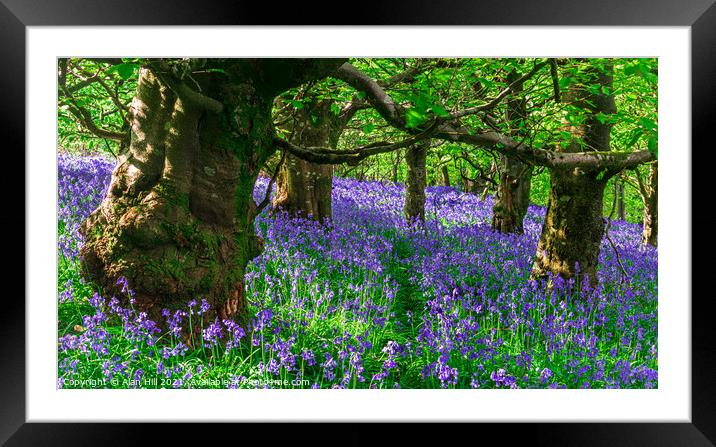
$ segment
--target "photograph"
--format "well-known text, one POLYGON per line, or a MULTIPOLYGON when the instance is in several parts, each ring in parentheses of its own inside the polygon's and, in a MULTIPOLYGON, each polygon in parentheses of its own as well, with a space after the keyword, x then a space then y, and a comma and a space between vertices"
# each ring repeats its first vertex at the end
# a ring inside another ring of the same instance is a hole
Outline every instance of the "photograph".
POLYGON ((0 371, 0 445, 142 445, 159 432, 166 443, 187 443, 186 433, 200 431, 231 436, 255 427, 270 443, 335 440, 355 445, 497 438, 506 446, 714 446, 716 441, 712 294, 701 289, 711 265, 698 223, 711 221, 699 208, 708 204, 716 88, 716 7, 713 0, 566 2, 382 2, 345 9, 299 4, 126 0, 120 3, 73 0, 0 0, 2 123, 4 129, 7 243, 24 241, 24 257, 8 258, 25 272, 21 294, 6 294, 2 317, 4 367, 0 371), (17 220, 25 230, 8 229, 17 220))
POLYGON ((655 57, 134 57, 67 55, 56 58, 57 280, 56 389, 659 389, 659 273, 658 190, 660 59, 655 57))

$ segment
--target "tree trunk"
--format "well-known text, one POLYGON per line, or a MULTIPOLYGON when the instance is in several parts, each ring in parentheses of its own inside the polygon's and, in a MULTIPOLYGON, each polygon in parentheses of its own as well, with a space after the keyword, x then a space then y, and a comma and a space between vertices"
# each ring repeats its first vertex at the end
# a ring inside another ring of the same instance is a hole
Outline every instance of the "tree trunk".
MULTIPOLYGON (((549 202, 532 273, 532 279, 546 278, 548 274, 559 275, 564 279, 575 278, 577 287, 581 287, 582 279, 586 277, 591 285, 597 285, 596 269, 604 226, 602 213, 604 189, 609 178, 618 172, 588 170, 580 168, 551 169, 549 202)), ((581 124, 568 126, 573 140, 562 145, 562 152, 575 152, 595 150, 609 151, 611 125, 608 121, 602 122, 595 116, 600 113, 607 115, 617 112, 612 91, 612 70, 608 65, 603 71, 593 66, 584 71, 584 86, 600 85, 599 93, 590 93, 587 88, 573 88, 564 93, 564 98, 583 111, 585 115, 581 124), (609 89, 609 94, 601 94, 601 87, 609 89)))
MULTIPOLYGON (((529 205, 531 182, 533 167, 526 164, 517 159, 500 155, 499 178, 493 209, 492 229, 502 233, 524 233, 523 222, 529 205)), ((510 95, 507 103, 506 118, 512 129, 512 135, 521 138, 525 136, 523 130, 527 116, 526 101, 520 94, 523 85, 516 85, 513 89, 514 95, 510 95)), ((507 81, 511 84, 520 77, 517 72, 513 71, 508 74, 507 81)))
MULTIPOLYGON (((276 181, 277 191, 273 203, 274 208, 280 208, 293 215, 310 218, 323 223, 332 219, 332 190, 333 166, 312 163, 287 154, 276 181)), ((330 101, 324 100, 311 104, 307 101, 302 109, 298 110, 291 131, 290 142, 303 147, 335 147, 329 137, 331 130, 330 101)))
POLYGON ((583 276, 588 276, 591 283, 596 284, 596 269, 604 225, 602 207, 605 182, 597 178, 595 174, 576 170, 552 170, 551 175, 548 207, 537 250, 536 260, 532 273, 533 279, 544 278, 550 273, 561 276, 565 279, 576 277, 579 284, 583 276))
POLYGON ((450 184, 450 180, 449 171, 447 165, 443 165, 441 169, 443 185, 446 186, 451 186, 450 184))
POLYGON ((404 210, 408 222, 421 221, 425 221, 425 207, 426 167, 426 157, 428 144, 423 143, 409 147, 406 151, 407 174, 406 185, 406 192, 404 210))
POLYGON ((332 218, 331 198, 333 170, 332 165, 322 165, 311 163, 300 159, 287 153, 284 163, 279 172, 277 180, 277 191, 273 204, 274 208, 284 210, 295 216, 313 219, 319 222, 325 222, 332 218))
POLYGON ((499 171, 499 182, 493 208, 492 228, 502 233, 524 233, 523 222, 529 205, 531 181, 533 168, 513 158, 502 156, 501 161, 502 165, 499 171))
POLYGON ((643 219, 643 224, 642 243, 657 247, 658 235, 658 167, 656 162, 650 166, 650 174, 648 183, 646 187, 646 194, 642 194, 644 204, 643 219))
POLYGON ((81 226, 84 243, 81 253, 82 269, 85 276, 100 285, 106 293, 124 297, 119 278, 124 277, 134 294, 134 309, 147 312, 149 318, 163 326, 162 309, 184 309, 190 299, 205 298, 212 308, 203 315, 206 320, 233 319, 246 326, 248 314, 244 291, 244 275, 248 262, 261 252, 263 242, 254 233, 255 203, 253 199, 253 187, 260 168, 273 151, 272 103, 276 94, 314 76, 323 76, 338 65, 337 61, 326 60, 316 63, 302 60, 282 59, 187 60, 187 63, 210 63, 221 71, 221 76, 198 73, 195 77, 203 93, 187 92, 186 85, 169 71, 143 67, 140 72, 137 91, 131 107, 131 142, 128 152, 119 157, 106 198, 81 226), (221 105, 210 110, 206 103, 221 105), (221 98, 220 103, 209 98, 221 98))
POLYGON ((392 179, 393 183, 397 184, 399 176, 398 176, 400 161, 400 154, 398 150, 394 154, 395 159, 394 157, 392 168, 392 179))
MULTIPOLYGON (((480 196, 480 200, 483 201, 485 200, 489 192, 491 191, 493 184, 492 182, 486 180, 481 194, 480 196)), ((491 164, 490 170, 488 176, 489 178, 494 179, 495 172, 497 171, 497 164, 494 160, 491 164)))
POLYGON ((619 178, 615 178, 614 184, 615 188, 617 215, 618 220, 626 221, 626 214, 625 197, 624 184, 619 178))
POLYGON ((464 192, 471 193, 476 193, 476 192, 479 188, 479 186, 477 182, 465 176, 462 172, 461 175, 463 181, 462 185, 462 189, 464 192))

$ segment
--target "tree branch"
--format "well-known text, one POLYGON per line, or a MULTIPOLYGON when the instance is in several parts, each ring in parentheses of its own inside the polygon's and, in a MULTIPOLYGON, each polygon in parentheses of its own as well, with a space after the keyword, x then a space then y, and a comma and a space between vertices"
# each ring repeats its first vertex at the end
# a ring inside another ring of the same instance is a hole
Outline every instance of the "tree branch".
POLYGON ((68 109, 87 130, 97 137, 121 141, 126 141, 130 135, 113 131, 100 128, 94 121, 90 112, 84 108, 80 106, 64 84, 60 84, 61 91, 69 102, 68 109))
POLYGON ((94 135, 98 137, 120 141, 126 141, 128 136, 122 133, 103 129, 96 125, 93 120, 90 112, 85 109, 74 104, 70 104, 68 107, 69 111, 77 118, 84 127, 94 135))
POLYGON ((540 69, 549 63, 545 61, 534 65, 532 70, 514 81, 497 95, 497 96, 485 104, 478 106, 468 108, 458 111, 450 113, 450 119, 455 119, 493 109, 509 94, 514 91, 516 87, 520 86, 535 75, 540 69))
POLYGON ((150 66, 154 69, 154 73, 179 97, 183 100, 209 112, 217 114, 223 111, 223 104, 219 101, 194 90, 181 80, 174 78, 171 74, 171 69, 167 63, 162 60, 150 62, 150 66), (166 72, 170 76, 163 76, 166 72))
MULTIPOLYGON (((458 158, 462 159, 472 166, 478 173, 478 177, 485 181, 497 186, 498 184, 494 179, 486 174, 483 169, 480 165, 475 163, 464 154, 461 154, 458 158)), ((467 177, 463 175, 463 177, 467 177)), ((462 176, 462 171, 461 174, 462 176)))
POLYGON ((301 147, 276 136, 273 139, 274 144, 299 158, 313 163, 322 164, 327 164, 356 163, 370 156, 378 154, 390 152, 413 145, 419 141, 429 138, 435 131, 437 126, 437 120, 433 125, 426 130, 418 134, 396 143, 379 142, 348 150, 338 150, 320 147, 301 147))

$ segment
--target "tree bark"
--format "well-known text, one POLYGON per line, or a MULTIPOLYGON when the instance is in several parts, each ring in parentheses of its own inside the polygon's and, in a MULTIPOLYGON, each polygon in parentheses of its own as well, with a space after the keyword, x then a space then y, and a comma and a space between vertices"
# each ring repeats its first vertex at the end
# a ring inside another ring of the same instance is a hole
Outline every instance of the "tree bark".
MULTIPOLYGON (((541 279, 553 274, 566 279, 575 278, 578 288, 585 277, 592 286, 597 284, 596 270, 604 226, 602 213, 604 189, 609 178, 619 172, 617 171, 576 168, 551 168, 549 202, 532 272, 532 279, 541 279)), ((603 70, 596 67, 588 67, 583 73, 583 87, 572 87, 562 96, 584 112, 584 119, 581 124, 568 126, 572 140, 563 144, 562 149, 565 153, 583 151, 609 151, 611 125, 609 121, 601 122, 595 116, 600 113, 607 115, 615 113, 616 109, 612 88, 612 67, 608 65, 603 70), (598 93, 589 92, 588 86, 600 86, 598 93), (602 94, 602 87, 608 89, 608 94, 602 94)))
POLYGON ((443 165, 441 169, 443 185, 446 186, 451 186, 450 184, 450 180, 449 171, 447 165, 443 165))
MULTIPOLYGON (((287 154, 285 162, 281 167, 277 181, 277 191, 273 203, 274 209, 282 209, 293 215, 313 219, 319 222, 324 223, 332 218, 332 189, 333 165, 317 164, 302 160, 291 154, 287 154)), ((297 115, 291 133, 290 141, 298 146, 307 147, 321 147, 330 146, 336 148, 329 140, 331 130, 330 101, 320 101, 297 111, 297 115)))
POLYGON ((406 192, 404 210, 408 222, 421 221, 425 221, 425 202, 426 172, 426 159, 428 143, 421 143, 410 147, 406 151, 407 174, 406 185, 406 192))
POLYGON ((579 285, 584 276, 588 277, 591 284, 597 284, 596 269, 604 225, 602 214, 602 205, 605 182, 592 173, 576 169, 572 170, 552 170, 551 175, 548 207, 537 250, 536 260, 532 272, 532 279, 545 278, 549 273, 560 276, 565 279, 575 277, 579 285))
MULTIPOLYGON (((271 110, 274 96, 298 83, 324 76, 341 62, 326 59, 315 62, 297 59, 210 59, 210 68, 222 70, 220 77, 206 70, 194 76, 202 93, 192 92, 174 72, 149 64, 140 70, 137 91, 131 107, 131 142, 128 152, 119 158, 105 199, 80 227, 85 242, 81 252, 82 270, 85 276, 100 285, 106 293, 124 297, 118 279, 124 277, 134 294, 134 309, 147 312, 149 318, 163 326, 162 309, 184 309, 190 299, 205 298, 212 308, 203 315, 206 320, 233 319, 245 325, 249 322, 244 289, 244 275, 248 262, 261 252, 263 242, 255 234, 253 225, 256 208, 252 193, 259 170, 274 150, 271 110)), ((207 63, 188 59, 187 63, 207 63)))
POLYGON ((501 156, 501 167, 499 171, 499 182, 493 208, 492 228, 501 233, 516 233, 520 234, 524 232, 523 221, 529 205, 531 181, 533 168, 511 157, 501 156))
MULTIPOLYGON (((524 163, 517 158, 501 155, 500 160, 498 188, 493 207, 492 228, 501 233, 524 233, 523 222, 529 205, 531 182, 533 167, 524 163)), ((508 97, 506 113, 506 118, 512 129, 511 134, 519 139, 525 136, 523 130, 527 116, 526 100, 519 94, 524 90, 521 84, 513 84, 513 92, 508 97)), ((511 84, 517 80, 520 76, 513 70, 508 74, 507 81, 511 84)))
POLYGON ((464 192, 471 193, 476 193, 476 192, 479 188, 479 186, 477 182, 465 176, 464 173, 461 173, 462 181, 463 179, 462 185, 462 189, 464 192))
POLYGON ((644 205, 643 218, 643 222, 642 243, 657 247, 658 237, 658 169, 657 163, 650 165, 650 174, 648 183, 642 195, 644 205))

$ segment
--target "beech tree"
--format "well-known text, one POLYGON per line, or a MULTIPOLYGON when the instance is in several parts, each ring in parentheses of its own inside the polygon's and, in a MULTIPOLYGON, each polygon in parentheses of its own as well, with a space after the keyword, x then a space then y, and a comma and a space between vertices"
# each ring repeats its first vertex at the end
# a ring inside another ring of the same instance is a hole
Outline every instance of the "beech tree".
MULTIPOLYGON (((255 234, 253 224, 258 209, 252 197, 254 183, 264 162, 276 150, 271 110, 274 99, 279 93, 308 81, 323 78, 345 61, 337 59, 158 59, 139 62, 139 77, 136 93, 128 110, 130 133, 107 136, 129 142, 127 150, 119 155, 108 192, 103 202, 81 226, 84 242, 81 255, 83 273, 112 294, 122 292, 117 278, 124 277, 134 292, 135 305, 156 321, 163 321, 159 310, 176 308, 197 297, 205 298, 212 308, 205 318, 235 319, 245 324, 248 316, 244 292, 244 274, 247 263, 261 252, 262 242, 255 234)), ((60 76, 60 92, 71 99, 71 89, 60 76)), ((121 60, 110 60, 108 64, 126 64, 121 60)), ((86 110, 78 108, 81 116, 87 115, 86 110)))
MULTIPOLYGON (((567 278, 575 276, 579 284, 585 275, 594 286, 597 280, 596 271, 600 246, 604 230, 604 220, 602 214, 604 189, 609 179, 620 172, 624 167, 618 164, 604 167, 577 166, 559 167, 551 169, 551 182, 548 206, 532 274, 532 278, 544 278, 548 273, 557 274, 567 278)), ((574 108, 574 113, 570 115, 566 127, 573 137, 560 143, 557 151, 561 153, 593 152, 602 153, 610 151, 611 129, 612 125, 608 117, 616 113, 616 108, 613 91, 613 66, 608 62, 580 66, 579 79, 564 95, 563 100, 569 102, 574 108)))
MULTIPOLYGON (((276 195, 273 202, 274 209, 282 209, 290 213, 324 222, 331 219, 331 197, 333 173, 333 165, 322 165, 309 162, 298 158, 288 153, 282 160, 276 181, 276 195)), ((290 140, 299 146, 312 146, 335 147, 335 140, 329 141, 334 125, 330 110, 330 101, 311 98, 313 100, 301 102, 301 108, 297 109, 288 120, 290 140)))
MULTIPOLYGON (((530 188, 533 166, 523 162, 519 158, 502 155, 499 158, 499 179, 493 209, 492 228, 502 233, 523 233, 523 221, 530 202, 530 188)), ((508 73, 507 79, 511 86, 511 92, 507 98, 506 119, 513 137, 518 140, 527 138, 527 110, 526 99, 520 94, 523 90, 522 82, 518 82, 521 77, 513 70, 508 73)))

